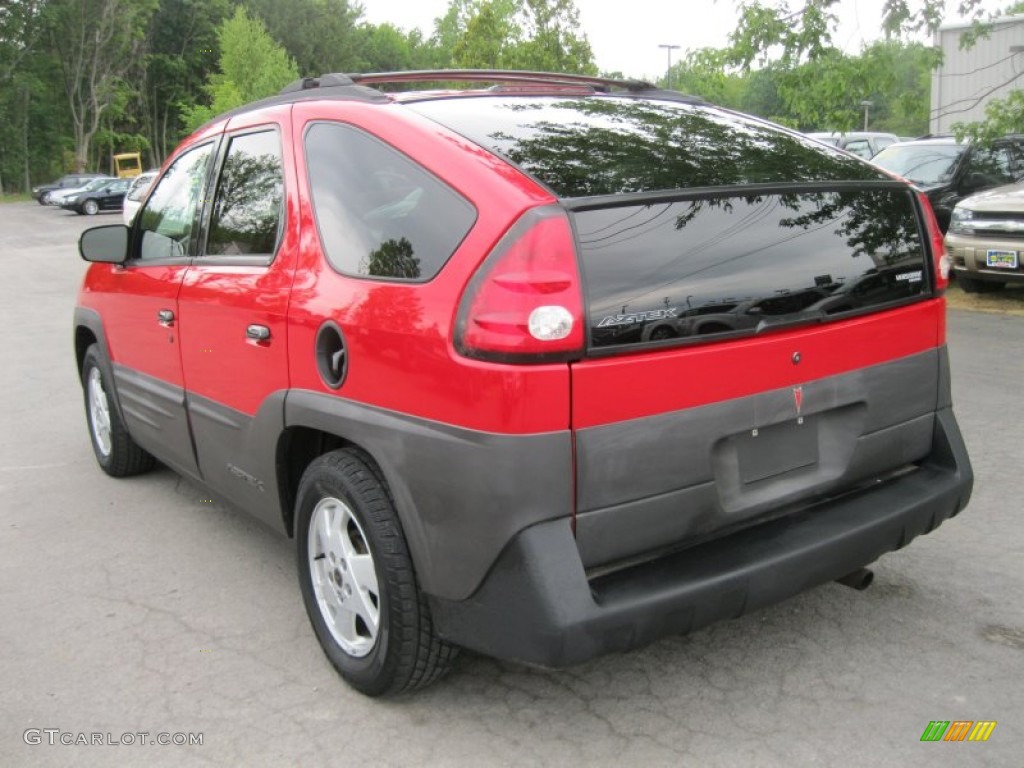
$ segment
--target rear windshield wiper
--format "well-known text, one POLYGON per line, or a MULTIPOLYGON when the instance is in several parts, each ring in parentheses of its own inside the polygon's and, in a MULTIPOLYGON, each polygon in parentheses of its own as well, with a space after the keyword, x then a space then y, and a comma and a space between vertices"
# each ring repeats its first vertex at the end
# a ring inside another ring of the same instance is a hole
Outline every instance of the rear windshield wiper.
POLYGON ((775 316, 765 317, 760 320, 755 328, 755 334, 786 327, 807 324, 824 322, 828 316, 824 310, 820 309, 806 310, 798 312, 775 316))

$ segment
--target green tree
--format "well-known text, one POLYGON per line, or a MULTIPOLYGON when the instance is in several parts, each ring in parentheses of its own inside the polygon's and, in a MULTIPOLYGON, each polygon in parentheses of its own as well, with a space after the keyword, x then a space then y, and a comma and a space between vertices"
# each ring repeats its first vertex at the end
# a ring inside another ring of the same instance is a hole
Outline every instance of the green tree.
POLYGON ((500 3, 487 1, 479 4, 468 21, 464 32, 452 50, 453 64, 459 68, 470 68, 489 69, 512 68, 511 60, 511 52, 521 41, 521 32, 512 14, 504 13, 500 3))
POLYGON ((0 111, 6 118, 0 122, 0 195, 6 185, 11 187, 14 178, 20 175, 22 187, 28 188, 30 181, 30 126, 32 110, 31 95, 41 85, 30 67, 37 55, 42 29, 40 22, 41 0, 24 0, 20 2, 5 4, 0 10, 0 111))
POLYGON ((595 75, 598 70, 594 62, 592 50, 586 36, 577 34, 580 25, 578 11, 573 0, 523 0, 520 10, 522 41, 513 49, 512 64, 516 68, 595 75))
POLYGON ((136 101, 128 107, 135 115, 152 151, 150 165, 159 165, 175 146, 184 131, 183 114, 186 105, 194 105, 203 95, 203 85, 216 70, 218 57, 218 28, 231 13, 230 0, 162 0, 150 23, 148 33, 149 52, 137 80, 135 91, 136 101))
POLYGON ((51 50, 59 65, 59 71, 71 118, 75 167, 83 171, 89 162, 91 142, 101 127, 104 113, 121 99, 126 86, 125 79, 144 51, 146 26, 157 5, 157 0, 52 0, 43 7, 41 22, 45 25, 51 50))
MULTIPOLYGON (((943 19, 945 0, 887 0, 883 7, 882 27, 887 41, 867 48, 859 57, 846 56, 832 45, 832 35, 838 21, 834 9, 838 0, 746 0, 740 4, 740 19, 730 39, 727 60, 744 71, 771 63, 775 68, 779 94, 800 126, 848 130, 858 125, 859 102, 867 98, 881 107, 876 125, 913 133, 922 129, 922 105, 927 105, 927 72, 938 63, 938 52, 922 46, 889 47, 912 36, 936 32, 943 19)), ((988 122, 972 129, 961 127, 961 132, 973 131, 979 135, 993 135, 1011 126, 1024 127, 1024 99, 1013 93, 1005 102, 993 105, 988 122)), ((974 28, 962 38, 962 45, 971 45, 986 34, 986 21, 999 14, 987 14, 982 7, 983 0, 960 0, 957 13, 974 20, 974 28)), ((1009 12, 1024 10, 1024 3, 1015 3, 1009 12)))
POLYGON ((579 25, 578 13, 573 0, 451 0, 447 13, 435 21, 435 33, 432 39, 437 66, 467 68, 507 68, 596 74, 597 70, 589 43, 578 31, 579 25))
POLYGON ((244 7, 238 7, 233 16, 221 25, 218 35, 220 53, 219 70, 211 75, 204 89, 210 101, 209 106, 200 105, 185 110, 185 124, 192 130, 217 115, 251 101, 272 95, 290 82, 298 79, 298 70, 294 61, 283 48, 274 42, 259 19, 250 17, 244 7))
POLYGON ((263 20, 268 34, 294 58, 299 72, 304 76, 316 76, 330 72, 351 72, 361 69, 359 23, 362 12, 361 6, 348 0, 243 0, 243 4, 255 16, 263 20))
POLYGON ((791 121, 787 114, 787 108, 779 92, 777 67, 770 65, 760 69, 751 71, 744 76, 744 87, 740 107, 741 111, 760 116, 773 121, 789 125, 791 121))
POLYGON ((697 96, 716 104, 732 108, 741 108, 746 87, 746 78, 728 69, 724 51, 715 49, 706 48, 695 51, 688 51, 684 59, 673 65, 670 72, 662 84, 690 95, 697 96))

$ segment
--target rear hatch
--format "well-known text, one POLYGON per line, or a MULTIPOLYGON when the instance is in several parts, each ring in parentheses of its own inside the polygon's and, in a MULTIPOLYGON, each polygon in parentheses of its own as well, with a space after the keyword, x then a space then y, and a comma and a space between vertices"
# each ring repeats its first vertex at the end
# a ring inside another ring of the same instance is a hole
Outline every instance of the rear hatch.
POLYGON ((597 568, 696 543, 904 473, 929 453, 942 373, 943 303, 935 298, 924 209, 911 188, 844 154, 764 123, 700 104, 629 97, 598 96, 583 98, 488 99, 485 107, 467 98, 415 107, 502 155, 553 190, 570 212, 579 253, 588 322, 585 359, 571 363, 572 415, 577 464, 576 538, 585 567, 597 568))
POLYGON ((595 566, 697 540, 787 512, 902 471, 930 451, 940 372, 937 344, 942 316, 941 303, 929 300, 928 270, 914 196, 908 189, 883 185, 840 190, 775 190, 640 202, 612 207, 580 206, 574 213, 589 310, 589 359, 573 364, 572 397, 578 468, 577 537, 586 566, 595 566))

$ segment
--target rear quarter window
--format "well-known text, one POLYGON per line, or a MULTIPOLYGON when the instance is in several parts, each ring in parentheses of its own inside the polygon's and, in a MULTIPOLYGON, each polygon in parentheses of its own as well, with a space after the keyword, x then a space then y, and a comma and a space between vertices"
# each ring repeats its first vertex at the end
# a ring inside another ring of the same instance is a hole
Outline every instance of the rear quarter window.
POLYGON ((314 211, 324 251, 330 265, 345 275, 396 280, 427 280, 438 274, 475 222, 476 211, 469 202, 402 152, 355 127, 338 123, 317 123, 310 127, 305 136, 305 150, 314 211))

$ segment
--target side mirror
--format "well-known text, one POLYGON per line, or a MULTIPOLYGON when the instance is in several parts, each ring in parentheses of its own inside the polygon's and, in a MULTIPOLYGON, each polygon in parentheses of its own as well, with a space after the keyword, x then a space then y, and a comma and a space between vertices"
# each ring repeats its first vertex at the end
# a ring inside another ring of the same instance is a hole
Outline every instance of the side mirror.
POLYGON ((88 262, 122 264, 127 260, 128 252, 128 228, 122 224, 115 224, 91 228, 83 232, 79 241, 79 251, 82 258, 88 262))

